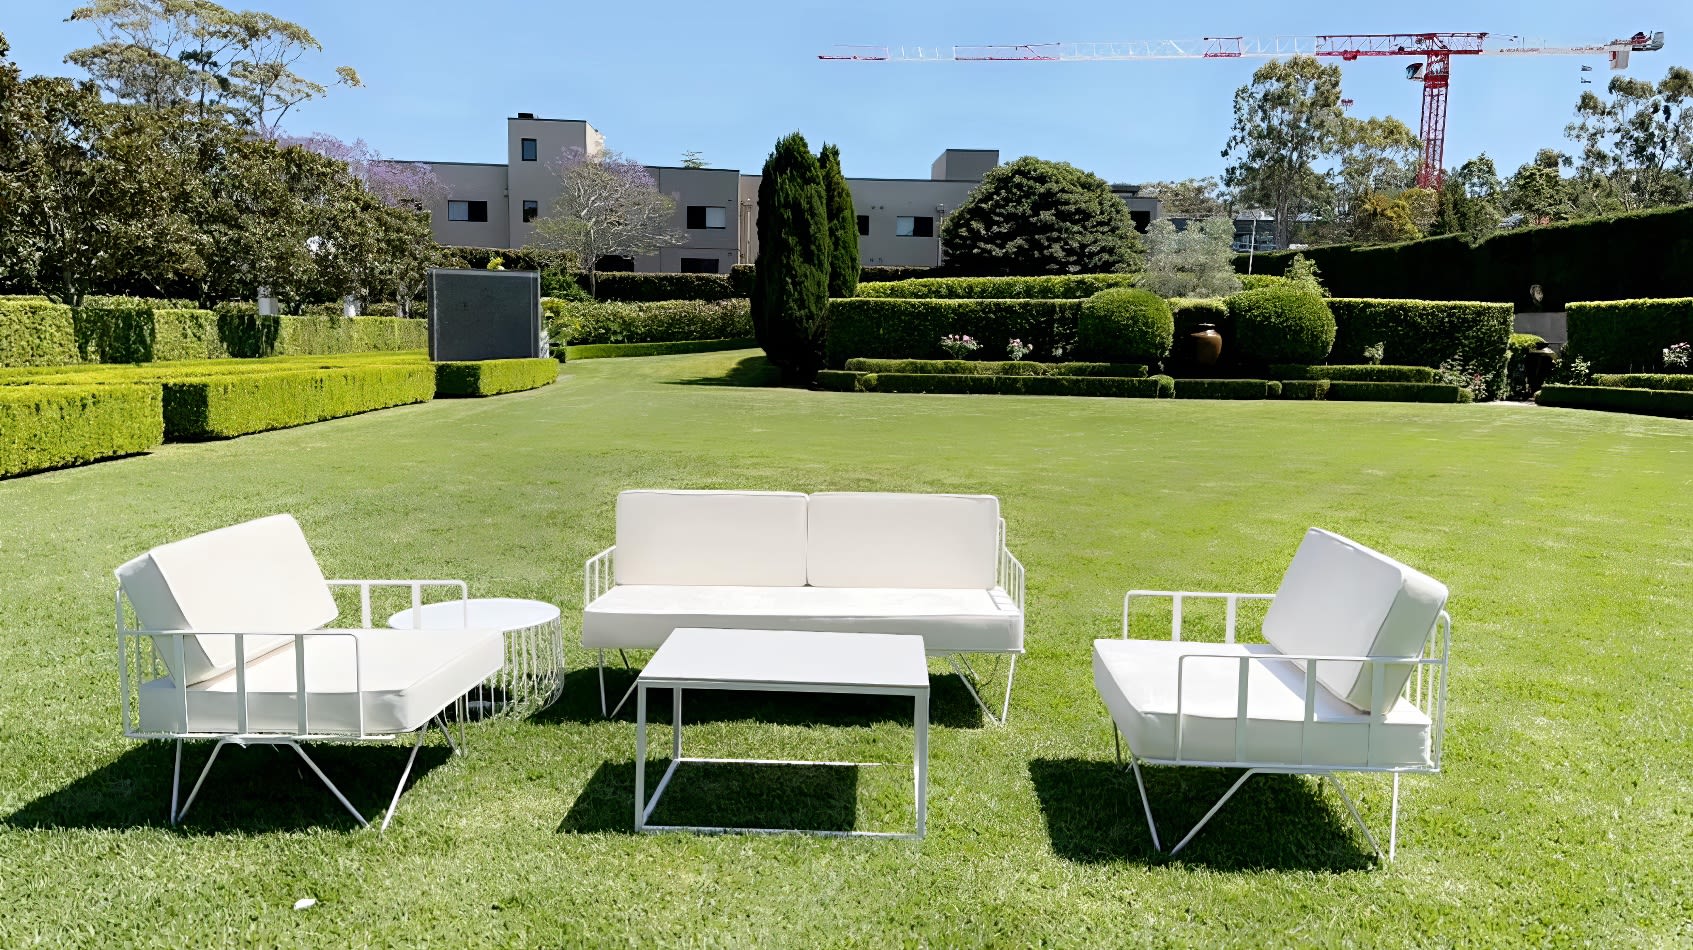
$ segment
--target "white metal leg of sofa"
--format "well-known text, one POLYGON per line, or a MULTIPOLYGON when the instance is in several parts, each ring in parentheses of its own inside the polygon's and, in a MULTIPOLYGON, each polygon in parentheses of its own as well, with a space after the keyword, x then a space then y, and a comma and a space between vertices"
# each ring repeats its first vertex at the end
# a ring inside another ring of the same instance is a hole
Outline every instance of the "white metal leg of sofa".
MULTIPOLYGON (((600 649, 599 654, 598 672, 600 699, 602 710, 602 715, 608 718, 616 714, 635 692, 636 684, 632 682, 617 704, 608 711, 607 706, 607 697, 605 685, 605 649, 600 649)), ((632 670, 624 650, 619 648, 618 652, 626 671, 632 670)))
POLYGON ((1018 654, 1011 654, 1007 674, 1004 694, 1001 708, 997 717, 994 711, 985 701, 976 688, 974 671, 960 653, 945 654, 945 659, 964 684, 971 696, 976 701, 990 721, 1003 728, 1008 719, 1009 705, 1018 654))
MULTIPOLYGON (((292 748, 341 805, 364 827, 369 828, 370 824, 312 759, 296 739, 289 737, 224 737, 217 740, 186 800, 178 807, 184 739, 176 739, 175 759, 171 795, 171 825, 179 824, 193 804, 221 750, 224 746, 274 745, 292 748)), ((438 716, 415 731, 416 738, 379 830, 385 831, 396 812, 398 802, 431 726, 438 726, 455 755, 461 751, 460 744, 454 740, 444 721, 438 716)))

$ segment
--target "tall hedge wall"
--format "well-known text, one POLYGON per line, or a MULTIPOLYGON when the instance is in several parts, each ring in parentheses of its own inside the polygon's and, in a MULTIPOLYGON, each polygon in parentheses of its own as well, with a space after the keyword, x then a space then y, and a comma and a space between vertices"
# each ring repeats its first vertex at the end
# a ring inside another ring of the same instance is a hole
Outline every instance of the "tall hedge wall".
POLYGON ((924 277, 862 284, 857 292, 860 297, 926 299, 1082 299, 1106 289, 1134 286, 1136 274, 1099 274, 1095 275, 1057 275, 1014 277, 924 277))
POLYGON ((1052 360, 1055 348, 1074 349, 1080 300, 994 299, 960 300, 944 299, 905 299, 857 297, 830 301, 827 366, 838 369, 850 358, 915 359, 940 359, 946 355, 940 346, 941 337, 958 334, 971 336, 982 345, 978 355, 986 360, 1004 357, 1008 340, 1016 338, 1032 348, 1030 359, 1052 360))
POLYGON ((751 338, 753 331, 749 302, 743 298, 712 302, 683 300, 642 303, 582 302, 551 299, 543 302, 549 333, 555 346, 563 345, 645 343, 751 338))
POLYGON ((1494 397, 1504 393, 1508 342, 1513 322, 1513 308, 1508 304, 1498 303, 1332 298, 1328 302, 1336 321, 1336 338, 1328 360, 1339 365, 1364 363, 1364 349, 1380 342, 1385 346, 1384 360, 1391 365, 1436 367, 1454 358, 1487 378, 1494 397))
MULTIPOLYGON (((1398 244, 1369 246, 1340 245, 1305 249, 1299 252, 1318 266, 1325 285, 1338 296, 1509 302, 1524 310, 1559 311, 1572 301, 1613 300, 1647 297, 1676 297, 1693 293, 1693 207, 1681 207, 1500 232, 1473 246, 1462 236, 1445 236, 1398 244), (1539 285, 1544 298, 1536 303, 1529 288, 1539 285)), ((1283 274, 1295 252, 1256 254, 1255 271, 1283 274)), ((1246 255, 1235 258, 1237 269, 1245 271, 1246 255)))
POLYGON ((84 463, 99 459, 144 452, 160 444, 164 439, 160 387, 156 384, 128 384, 124 385, 11 387, 0 389, 0 478, 84 463))
POLYGON ((1568 350, 1587 360, 1596 372, 1655 372, 1663 368, 1662 351, 1673 344, 1693 341, 1693 298, 1683 298, 1572 303, 1568 305, 1568 350))

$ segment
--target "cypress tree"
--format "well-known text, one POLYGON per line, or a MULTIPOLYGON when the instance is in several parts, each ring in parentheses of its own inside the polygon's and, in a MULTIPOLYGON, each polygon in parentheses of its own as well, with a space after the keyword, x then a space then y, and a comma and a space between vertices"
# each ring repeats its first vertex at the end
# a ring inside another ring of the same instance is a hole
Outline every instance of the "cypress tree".
POLYGON ((823 175, 828 222, 830 262, 828 294, 831 298, 850 297, 855 294, 860 272, 857 219, 850 190, 842 173, 838 146, 826 143, 818 159, 823 175))
POLYGON ((757 229, 759 255, 756 261, 752 302, 755 336, 772 364, 779 368, 784 385, 805 385, 811 383, 822 366, 827 314, 830 246, 822 170, 803 137, 797 131, 780 140, 764 164, 759 188, 757 229))

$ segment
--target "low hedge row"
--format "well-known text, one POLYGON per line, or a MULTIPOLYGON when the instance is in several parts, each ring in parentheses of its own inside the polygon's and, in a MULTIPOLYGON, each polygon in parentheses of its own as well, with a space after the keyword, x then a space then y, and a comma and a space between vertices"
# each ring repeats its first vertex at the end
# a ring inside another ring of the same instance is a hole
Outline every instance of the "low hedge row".
POLYGON ((43 299, 13 297, 0 300, 0 366, 13 367, 62 365, 80 362, 73 311, 67 306, 51 303, 43 299))
POLYGON ((1051 363, 1012 361, 918 360, 856 358, 845 361, 845 370, 875 373, 949 375, 1034 376, 1081 376, 1127 378, 1146 377, 1149 369, 1147 365, 1081 362, 1051 363))
POLYGON ((1341 364, 1363 363, 1365 349, 1383 343, 1386 358, 1396 365, 1434 367, 1456 360, 1488 380, 1490 397, 1506 394, 1508 347, 1515 313, 1511 304, 1481 302, 1332 298, 1327 301, 1336 321, 1336 336, 1329 358, 1341 364))
POLYGON ((668 342, 750 338, 754 335, 749 300, 738 299, 709 302, 682 300, 642 303, 579 302, 550 299, 543 302, 549 335, 555 343, 590 344, 663 343, 668 342))
POLYGON ((1271 377, 1282 381, 1293 380, 1318 380, 1375 382, 1434 383, 1434 369, 1421 366, 1365 365, 1315 365, 1281 364, 1270 366, 1271 377))
POLYGON ((857 297, 921 299, 1080 299, 1089 297, 1103 290, 1133 286, 1138 276, 1131 274, 1096 274, 1092 275, 1056 275, 1013 277, 925 277, 861 284, 857 297))
POLYGON ((1183 379, 1175 380, 1175 399, 1263 399, 1281 397, 1282 385, 1279 381, 1256 379, 1183 379))
POLYGON ((916 299, 857 297, 830 300, 826 360, 829 366, 839 368, 850 358, 939 358, 945 355, 939 341, 947 335, 971 335, 981 346, 984 357, 1006 356, 1008 340, 1018 339, 1033 349, 1029 355, 1040 361, 1049 361, 1055 352, 1074 350, 1080 301, 1049 299, 916 299))
POLYGON ((1595 371, 1608 373, 1655 372, 1663 369, 1662 351, 1673 344, 1693 342, 1693 298, 1672 298, 1569 303, 1567 309, 1568 349, 1589 362, 1595 371))
POLYGON ((1076 376, 1002 376, 963 374, 932 374, 864 373, 847 371, 825 370, 818 377, 818 387, 839 391, 903 393, 1081 396, 1125 398, 1168 398, 1172 392, 1173 381, 1167 376, 1131 378, 1076 376))
POLYGON ((127 385, 10 387, 0 389, 0 477, 9 477, 147 451, 165 440, 159 385, 131 384, 127 385))
POLYGON ((604 344, 573 345, 565 347, 563 351, 567 360, 656 356, 754 348, 758 345, 756 339, 748 337, 716 340, 693 340, 656 343, 604 344))
POLYGON ((1595 386, 1576 386, 1549 384, 1542 387, 1536 395, 1536 402, 1543 406, 1599 410, 1688 419, 1693 419, 1693 391, 1671 391, 1631 388, 1595 386))
POLYGON ((1314 380, 1295 379, 1280 381, 1280 389, 1279 398, 1287 400, 1321 400, 1326 399, 1331 384, 1329 380, 1318 379, 1314 380))
POLYGON ((481 397, 534 389, 553 383, 559 376, 559 361, 549 358, 535 358, 435 363, 435 397, 481 397))
POLYGON ((377 365, 349 368, 233 374, 163 382, 163 412, 165 436, 173 441, 216 439, 290 427, 400 405, 430 401, 436 390, 436 373, 431 364, 377 365))
POLYGON ((1591 382, 1593 386, 1645 389, 1667 391, 1693 391, 1693 374, 1597 374, 1592 377, 1591 382))
POLYGON ((1455 385, 1427 383, 1394 382, 1346 381, 1330 381, 1326 397, 1330 401, 1366 401, 1434 403, 1466 403, 1472 401, 1471 393, 1463 388, 1455 385))

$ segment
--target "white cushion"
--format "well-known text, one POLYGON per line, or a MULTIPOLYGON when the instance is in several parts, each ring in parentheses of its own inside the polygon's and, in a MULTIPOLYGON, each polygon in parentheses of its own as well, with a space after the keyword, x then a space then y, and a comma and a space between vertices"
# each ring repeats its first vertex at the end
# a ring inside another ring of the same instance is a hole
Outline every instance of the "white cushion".
MULTIPOLYGON (((118 568, 116 574, 143 630, 191 630, 219 633, 297 632, 316 629, 334 620, 339 615, 334 598, 297 522, 290 514, 280 514, 212 531, 157 547, 118 568)), ((205 636, 184 640, 184 671, 188 683, 196 683, 235 668, 234 637, 205 636)), ((244 648, 249 662, 287 642, 286 638, 247 638, 244 648)), ((160 640, 161 653, 175 674, 175 651, 160 640)))
MULTIPOLYGON (((353 637, 309 636, 305 647, 308 732, 354 734, 359 730, 359 687, 363 689, 364 732, 370 734, 406 732, 417 728, 500 669, 504 661, 504 638, 498 631, 357 630, 357 667, 353 637)), ((178 689, 167 676, 147 682, 140 687, 139 724, 146 732, 234 734, 239 728, 236 673, 231 671, 188 687, 186 729, 178 689)), ((289 644, 247 664, 248 732, 298 733, 298 706, 296 696, 296 653, 290 637, 289 644)))
POLYGON ((798 586, 806 584, 806 495, 788 492, 694 491, 642 491, 622 491, 617 499, 615 577, 618 584, 798 586))
POLYGON ((660 646, 675 628, 690 627, 907 634, 921 635, 929 652, 1021 652, 1023 645, 1023 617, 1004 590, 779 587, 638 586, 614 586, 584 610, 582 640, 587 649, 622 648, 651 649, 660 646))
POLYGON ((1181 655, 1197 656, 1181 666, 1181 760, 1191 762, 1280 764, 1340 767, 1429 767, 1431 726, 1428 716, 1401 698, 1372 729, 1368 717, 1318 685, 1312 726, 1303 726, 1305 675, 1291 661, 1277 660, 1249 663, 1246 726, 1237 748, 1239 657, 1245 655, 1276 656, 1269 646, 1138 640, 1095 640, 1094 679, 1098 690, 1131 750, 1145 759, 1177 760, 1177 673, 1181 655))
MULTIPOLYGON (((1283 654, 1299 654, 1400 657, 1420 655, 1430 630, 1447 602, 1448 590, 1443 584, 1384 555, 1335 534, 1314 528, 1308 531, 1286 573, 1261 627, 1266 640, 1283 654)), ((1372 708, 1372 673, 1360 663, 1318 662, 1318 680, 1339 698, 1364 711, 1372 708)), ((1398 695, 1410 675, 1411 666, 1384 666, 1384 699, 1398 695)))
POLYGON ((987 589, 995 586, 999 553, 999 504, 993 496, 874 493, 819 493, 809 497, 807 567, 809 584, 819 587, 860 588, 932 588, 987 589))

